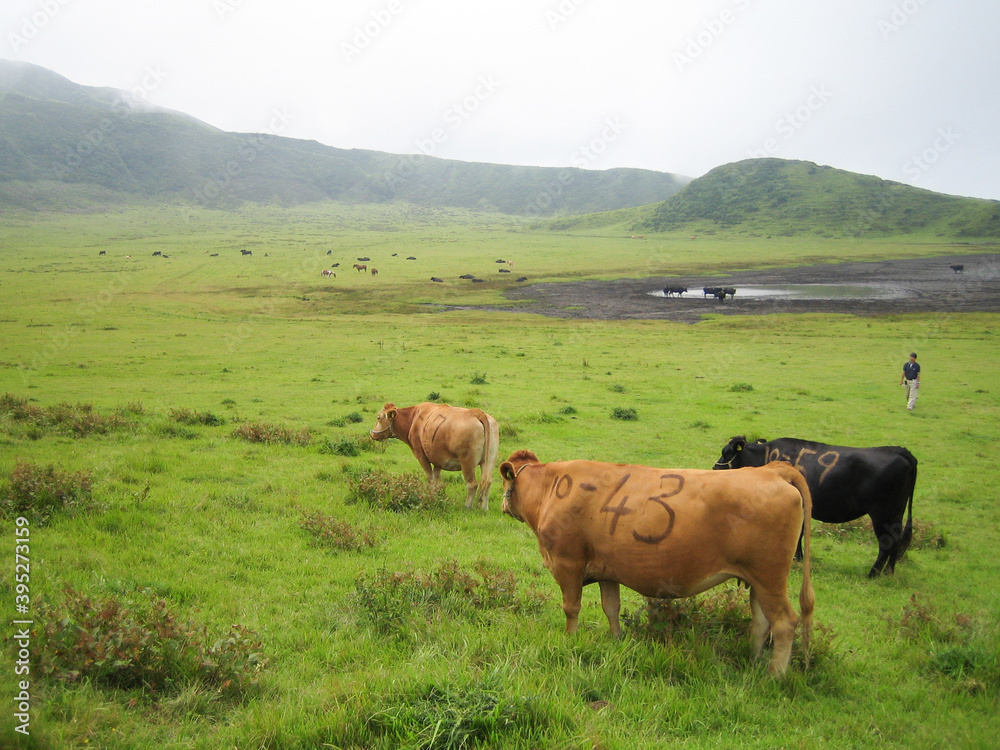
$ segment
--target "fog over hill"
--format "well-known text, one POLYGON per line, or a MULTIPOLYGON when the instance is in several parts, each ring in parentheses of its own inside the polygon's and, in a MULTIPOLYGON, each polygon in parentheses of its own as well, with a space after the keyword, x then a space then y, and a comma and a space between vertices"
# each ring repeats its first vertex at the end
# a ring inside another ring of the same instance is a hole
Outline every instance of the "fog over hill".
POLYGON ((275 109, 265 133, 227 133, 181 113, 145 105, 142 86, 132 91, 80 86, 48 70, 30 64, 0 61, 0 196, 6 206, 58 209, 68 204, 144 201, 178 201, 225 208, 247 201, 290 205, 327 199, 355 202, 406 201, 417 205, 459 207, 525 215, 579 214, 654 203, 673 195, 690 180, 682 176, 640 169, 540 168, 454 161, 426 155, 400 155, 365 150, 333 148, 316 142, 281 137, 286 115, 275 109))

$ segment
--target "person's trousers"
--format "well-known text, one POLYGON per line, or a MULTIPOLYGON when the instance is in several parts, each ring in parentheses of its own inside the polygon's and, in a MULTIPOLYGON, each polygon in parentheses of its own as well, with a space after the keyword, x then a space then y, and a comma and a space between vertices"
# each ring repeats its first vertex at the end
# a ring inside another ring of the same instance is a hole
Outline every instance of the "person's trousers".
POLYGON ((907 410, 913 410, 918 396, 918 380, 914 379, 915 380, 906 380, 905 383, 907 406, 907 410))

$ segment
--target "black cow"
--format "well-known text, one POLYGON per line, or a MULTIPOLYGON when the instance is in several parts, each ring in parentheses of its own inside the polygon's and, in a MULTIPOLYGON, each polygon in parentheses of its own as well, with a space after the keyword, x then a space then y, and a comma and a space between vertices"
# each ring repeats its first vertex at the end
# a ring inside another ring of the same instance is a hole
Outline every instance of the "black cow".
POLYGON ((681 286, 668 286, 663 288, 663 292, 664 296, 671 296, 675 294, 679 296, 688 291, 687 287, 681 286))
POLYGON ((878 556, 868 575, 873 578, 885 572, 893 573, 895 564, 904 554, 912 538, 912 502, 917 473, 917 459, 905 448, 898 446, 859 448, 832 445, 791 438, 748 443, 743 435, 730 439, 713 469, 726 469, 761 465, 774 460, 787 460, 804 472, 813 497, 812 518, 827 523, 842 523, 869 515, 879 544, 878 556), (904 513, 907 517, 903 526, 904 513))
POLYGON ((715 296, 721 291, 721 287, 703 287, 703 297, 711 296, 715 296))
POLYGON ((951 265, 950 267, 955 273, 959 273, 964 271, 964 265, 959 264, 961 265, 951 265))

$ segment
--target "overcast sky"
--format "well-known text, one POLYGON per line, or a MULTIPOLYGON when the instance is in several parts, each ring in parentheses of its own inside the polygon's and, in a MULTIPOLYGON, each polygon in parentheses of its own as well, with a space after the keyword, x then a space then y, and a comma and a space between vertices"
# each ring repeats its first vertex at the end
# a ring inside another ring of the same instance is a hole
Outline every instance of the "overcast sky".
POLYGON ((335 146, 508 164, 590 168, 637 167, 697 177, 722 164, 756 156, 802 159, 951 194, 1000 199, 1000 3, 992 0, 520 0, 3 0, 0 10, 0 57, 42 65, 80 84, 128 89, 135 99, 182 111, 224 130, 273 133, 335 146))

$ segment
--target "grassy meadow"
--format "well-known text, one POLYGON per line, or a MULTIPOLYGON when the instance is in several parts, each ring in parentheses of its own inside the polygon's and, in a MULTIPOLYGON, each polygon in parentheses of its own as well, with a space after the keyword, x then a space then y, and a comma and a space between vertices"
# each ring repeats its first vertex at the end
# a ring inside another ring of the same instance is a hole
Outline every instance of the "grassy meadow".
POLYGON ((30 519, 30 612, 16 614, 15 550, 19 510, 0 520, 4 540, 0 603, 9 621, 31 618, 33 653, 28 677, 16 673, 15 625, 5 626, 0 747, 63 748, 878 748, 995 747, 1000 729, 1000 564, 995 553, 1000 481, 992 451, 1000 407, 994 355, 1000 338, 997 315, 936 313, 868 318, 823 315, 711 316, 700 322, 554 320, 525 314, 499 295, 522 274, 531 281, 726 272, 740 268, 940 254, 954 249, 939 239, 916 241, 660 236, 632 239, 625 230, 561 233, 533 229, 515 218, 457 211, 324 205, 221 212, 173 207, 100 214, 0 214, 0 501, 9 512, 17 477, 29 467, 80 480, 67 508, 30 519), (797 640, 790 675, 775 682, 751 656, 747 594, 730 582, 692 600, 664 606, 623 591, 625 637, 611 640, 595 586, 585 590, 580 633, 564 635, 559 593, 527 527, 501 514, 498 474, 488 512, 465 510, 461 476, 448 473, 444 500, 397 512, 359 498, 359 480, 371 476, 395 487, 423 473, 403 443, 373 444, 366 436, 381 405, 429 400, 484 408, 501 422, 501 458, 528 447, 545 460, 586 458, 673 467, 711 467, 730 436, 797 437, 850 445, 903 444, 919 458, 914 543, 893 577, 865 578, 878 549, 865 524, 813 527, 813 581, 817 597, 813 663, 805 670, 797 640), (925 372, 917 410, 907 414, 898 375, 910 350, 918 350, 925 372), (30 681, 30 736, 17 733, 14 706, 23 678, 30 681), (142 649, 150 672, 121 677, 142 649), (464 308, 485 304, 509 307, 502 313, 464 308), (361 256, 378 276, 351 269, 361 256))

